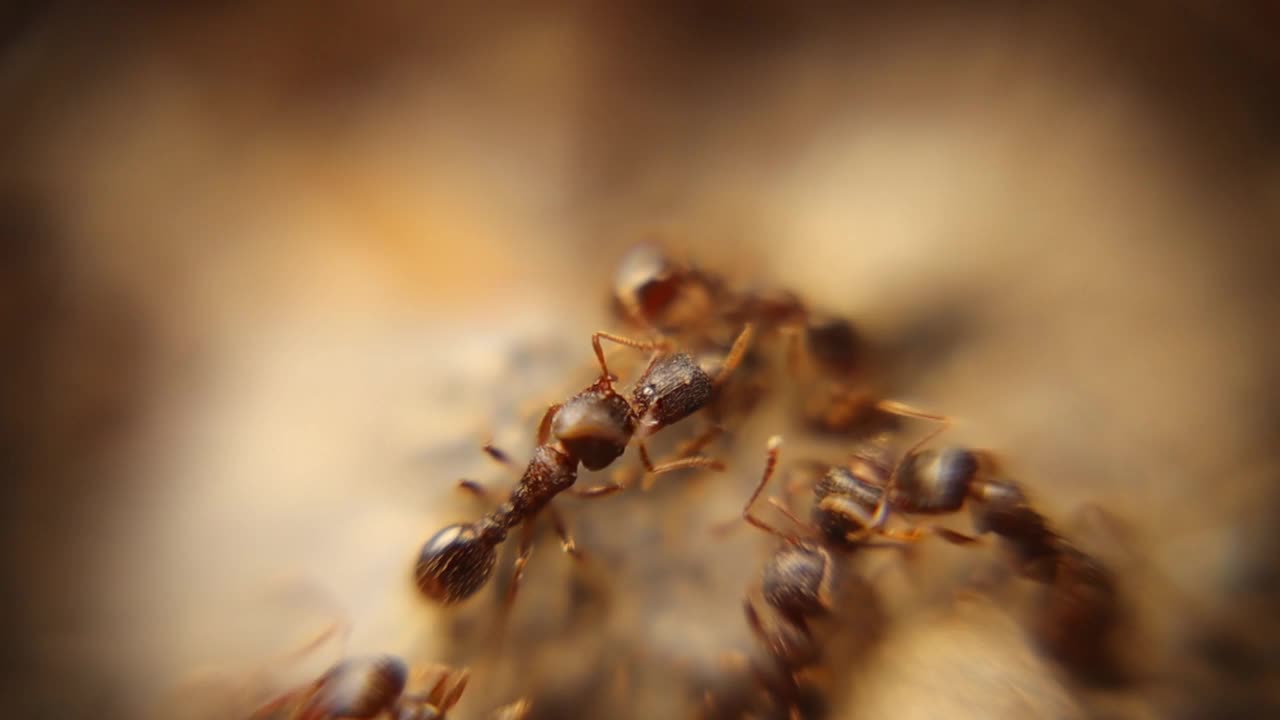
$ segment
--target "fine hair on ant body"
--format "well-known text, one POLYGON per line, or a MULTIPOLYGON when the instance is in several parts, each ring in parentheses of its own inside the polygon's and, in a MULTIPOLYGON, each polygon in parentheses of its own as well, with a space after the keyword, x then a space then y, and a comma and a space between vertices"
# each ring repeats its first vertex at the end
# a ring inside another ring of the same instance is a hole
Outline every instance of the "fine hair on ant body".
MULTIPOLYGON (((562 491, 588 498, 603 497, 625 488, 616 482, 579 490, 574 488, 580 463, 589 470, 600 470, 610 465, 634 442, 648 475, 688 468, 724 469, 721 462, 696 455, 654 464, 645 445, 646 437, 697 412, 710 402, 716 389, 735 369, 751 340, 754 328, 747 324, 713 378, 685 352, 671 352, 667 341, 640 341, 597 331, 591 339, 602 372, 597 381, 564 402, 548 407, 539 424, 533 456, 509 497, 500 506, 474 523, 448 525, 424 543, 415 567, 416 586, 429 598, 446 606, 467 599, 487 583, 496 562, 496 549, 514 526, 521 525, 521 536, 507 603, 513 602, 532 548, 534 518, 562 491), (614 388, 615 377, 609 372, 601 345, 602 338, 635 348, 656 351, 645 369, 627 397, 614 388)), ((577 547, 554 512, 553 519, 566 552, 577 547)))

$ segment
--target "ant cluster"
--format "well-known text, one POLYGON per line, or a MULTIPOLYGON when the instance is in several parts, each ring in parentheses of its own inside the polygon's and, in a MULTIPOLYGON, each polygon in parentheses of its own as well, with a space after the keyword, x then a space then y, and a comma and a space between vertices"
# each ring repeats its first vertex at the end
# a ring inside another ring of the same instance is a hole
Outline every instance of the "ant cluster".
MULTIPOLYGON (((848 319, 809 308, 797 295, 786 291, 737 289, 719 275, 675 260, 657 245, 645 244, 628 251, 615 276, 612 308, 628 335, 596 331, 591 342, 599 374, 586 388, 547 408, 537 426, 535 448, 514 489, 491 511, 472 522, 447 525, 430 536, 417 555, 412 574, 420 594, 437 605, 452 606, 474 597, 493 577, 499 549, 514 528, 520 531, 505 606, 512 608, 532 549, 536 519, 546 512, 566 552, 580 560, 583 556, 553 501, 562 494, 599 499, 627 489, 630 483, 615 481, 577 488, 579 466, 593 472, 612 467, 633 445, 648 480, 659 474, 680 470, 725 471, 725 462, 699 453, 730 423, 748 417, 772 384, 765 380, 774 363, 785 375, 800 426, 846 438, 855 449, 847 462, 821 466, 809 486, 810 508, 807 520, 778 498, 766 498, 790 525, 772 524, 754 510, 777 471, 783 444, 777 435, 768 441, 764 470, 738 518, 716 529, 720 533, 744 523, 776 538, 779 544, 763 566, 760 593, 768 612, 761 611, 749 591, 743 605, 746 622, 759 647, 755 657, 745 661, 749 690, 734 699, 706 690, 702 703, 707 717, 809 717, 807 676, 823 661, 825 634, 814 627, 839 615, 843 587, 866 582, 853 569, 851 559, 864 548, 909 546, 929 536, 963 547, 981 544, 980 536, 994 536, 1008 551, 1012 571, 1044 588, 1031 630, 1043 648, 1068 669, 1083 671, 1106 662, 1108 639, 1117 618, 1117 588, 1109 570, 1054 530, 1015 482, 1004 477, 990 453, 961 447, 925 447, 952 424, 950 418, 878 397, 865 378, 867 346, 848 319), (935 428, 894 458, 888 447, 863 444, 873 417, 897 416, 932 423, 935 428), (704 418, 705 428, 668 458, 655 463, 646 442, 657 433, 696 414, 704 418), (650 354, 647 364, 629 389, 621 389, 605 358, 604 340, 650 354), (952 515, 969 507, 974 536, 936 525, 913 524, 911 517, 952 515), (908 527, 890 527, 891 517, 908 527)), ((316 680, 263 706, 264 713, 287 705, 300 718, 443 718, 466 687, 467 673, 445 674, 426 693, 405 693, 407 669, 399 659, 384 657, 341 662, 316 680)), ((499 711, 507 718, 524 717, 530 705, 523 701, 499 711)), ((459 487, 485 499, 489 493, 465 479, 459 487)), ((486 445, 489 455, 510 463, 505 453, 486 445)), ((788 497, 802 490, 789 482, 788 497)))

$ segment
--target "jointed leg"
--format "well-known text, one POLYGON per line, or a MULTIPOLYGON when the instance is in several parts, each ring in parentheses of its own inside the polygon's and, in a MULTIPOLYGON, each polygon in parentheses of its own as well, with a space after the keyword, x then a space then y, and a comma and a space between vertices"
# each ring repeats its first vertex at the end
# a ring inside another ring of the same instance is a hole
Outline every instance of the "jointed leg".
POLYGON ((720 369, 714 381, 716 386, 721 385, 740 363, 749 346, 754 334, 754 324, 747 323, 734 342, 720 369))
POLYGON ((890 400, 884 400, 877 403, 877 409, 901 416, 927 420, 937 423, 938 427, 923 436, 904 452, 890 474, 868 529, 877 530, 881 528, 886 520, 893 492, 902 467, 926 444, 950 427, 951 419, 947 416, 924 412, 908 405, 890 400))
POLYGON ((582 561, 584 558, 582 551, 577 548, 575 541, 568 531, 567 526, 562 515, 556 507, 552 504, 547 506, 546 510, 552 522, 554 530, 561 541, 562 550, 570 555, 576 560, 582 561))
MULTIPOLYGON (((789 535, 774 527, 752 514, 751 509, 768 484, 775 472, 782 442, 782 438, 778 436, 773 436, 768 440, 765 466, 759 482, 743 508, 741 518, 750 525, 781 538, 794 541, 794 536, 789 535)), ((716 526, 712 531, 720 534, 726 532, 737 524, 737 519, 716 526)))
POLYGON ((676 450, 676 457, 687 457, 699 452, 723 433, 725 428, 718 424, 710 424, 697 435, 691 439, 679 445, 676 450))
POLYGON ((530 518, 522 524, 516 559, 514 564, 511 585, 508 592, 507 603, 508 609, 514 604, 524 572, 525 567, 531 554, 533 541, 534 519, 530 518))
POLYGON ((873 536, 877 536, 907 543, 915 542, 920 534, 915 530, 899 531, 881 527, 873 527, 874 516, 850 497, 832 495, 825 498, 818 505, 819 509, 837 514, 854 521, 863 527, 859 530, 847 533, 846 538, 851 542, 859 542, 873 536))
POLYGON ((467 479, 462 479, 458 481, 457 488, 471 495, 484 502, 488 503, 495 502, 492 493, 482 485, 475 481, 467 479))
POLYGON ((608 496, 625 489, 624 485, 614 482, 611 482, 586 488, 571 487, 567 492, 574 496, 586 499, 593 499, 608 496))
POLYGON ((643 440, 637 439, 636 443, 641 460, 647 474, 642 484, 642 489, 647 490, 652 486, 654 476, 662 473, 691 468, 702 468, 719 472, 726 469, 722 461, 700 456, 682 458, 654 464, 643 440))
POLYGON ((648 341, 635 340, 603 331, 598 331, 592 334, 592 345, 602 372, 602 377, 614 377, 607 366, 600 340, 606 339, 618 344, 641 350, 658 350, 667 348, 666 340, 648 341))

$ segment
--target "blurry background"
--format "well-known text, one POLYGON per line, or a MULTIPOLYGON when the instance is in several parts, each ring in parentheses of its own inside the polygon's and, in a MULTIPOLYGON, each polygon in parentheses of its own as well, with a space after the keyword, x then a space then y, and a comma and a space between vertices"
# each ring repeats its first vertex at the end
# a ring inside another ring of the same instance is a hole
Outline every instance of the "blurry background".
POLYGON ((1106 691, 1078 687, 1029 649, 1012 602, 951 597, 982 554, 924 547, 904 574, 888 567, 872 641, 834 668, 830 717, 1253 717, 1280 709, 1276 487, 1276 229, 1280 219, 1276 12, 1264 3, 996 3, 965 7, 869 3, 839 14, 788 3, 609 4, 464 12, 442 5, 269 2, 89 10, 69 4, 12 3, 3 12, 0 312, 6 577, 4 666, 9 712, 17 717, 222 717, 334 660, 335 646, 268 676, 252 672, 341 614, 354 622, 348 649, 470 664, 476 673, 463 718, 529 694, 542 717, 684 716, 724 651, 752 651, 740 604, 771 544, 745 531, 713 543, 704 527, 735 512, 758 473, 766 436, 787 434, 784 463, 804 448, 781 413, 762 411, 734 439, 730 473, 593 503, 561 502, 593 563, 576 569, 543 537, 504 646, 492 643, 493 590, 451 615, 424 604, 407 577, 419 544, 439 526, 488 509, 452 489, 462 475, 502 490, 512 478, 477 452, 490 435, 522 460, 539 408, 591 380, 588 334, 605 324, 611 269, 626 245, 652 232, 714 270, 799 291, 816 304, 850 314, 890 354, 901 399, 958 417, 952 440, 994 448, 1063 524, 1083 502, 1106 506, 1128 527, 1123 543, 1098 542, 1122 571, 1136 610, 1132 646, 1148 676, 1106 691))

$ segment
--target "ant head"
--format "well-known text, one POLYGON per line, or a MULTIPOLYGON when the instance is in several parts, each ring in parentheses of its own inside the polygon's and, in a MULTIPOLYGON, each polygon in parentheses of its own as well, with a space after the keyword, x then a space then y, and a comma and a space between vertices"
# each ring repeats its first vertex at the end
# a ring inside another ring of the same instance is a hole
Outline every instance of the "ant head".
POLYGON ((848 375, 857 370, 863 359, 865 343, 851 322, 841 317, 822 313, 810 314, 805 325, 805 341, 808 352, 825 375, 848 375))
POLYGON ((983 466, 980 453, 965 448, 952 447, 939 450, 927 450, 906 459, 898 477, 898 491, 912 510, 920 512, 950 512, 960 509, 983 466))
POLYGON ((766 601, 784 617, 798 622, 805 618, 825 614, 830 608, 832 573, 832 561, 828 552, 820 547, 806 543, 781 548, 766 565, 763 576, 763 591, 766 601))
POLYGON ((679 293, 683 278, 683 273, 680 267, 670 259, 663 249, 657 243, 647 242, 636 245, 623 256, 614 278, 614 294, 621 306, 636 315, 641 319, 653 325, 679 293))
POLYGON ((418 587, 428 598, 445 605, 461 602, 475 593, 487 582, 496 562, 496 544, 478 533, 473 524, 454 524, 442 529, 424 543, 415 568, 415 576, 418 587))
POLYGON ((374 717, 392 707, 404 690, 407 678, 407 665, 399 658, 388 654, 368 657, 347 659, 333 666, 321 679, 320 688, 309 704, 313 710, 322 711, 326 716, 339 717, 374 717))
POLYGON ((677 353, 658 358, 637 381, 632 394, 631 402, 637 416, 642 417, 646 433, 650 434, 681 420, 706 406, 710 402, 714 392, 714 382, 692 357, 684 353, 677 353))
POLYGON ((573 397, 562 406, 553 420, 552 431, 571 456, 576 457, 588 470, 599 470, 609 465, 624 452, 635 430, 635 421, 626 399, 610 390, 590 389, 573 397))

